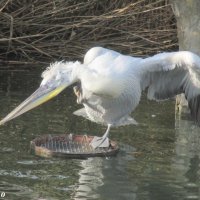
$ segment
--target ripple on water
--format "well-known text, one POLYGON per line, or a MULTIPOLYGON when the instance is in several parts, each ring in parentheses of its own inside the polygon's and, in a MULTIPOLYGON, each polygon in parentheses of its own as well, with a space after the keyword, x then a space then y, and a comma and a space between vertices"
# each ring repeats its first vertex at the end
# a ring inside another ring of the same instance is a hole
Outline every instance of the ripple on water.
POLYGON ((44 160, 46 159, 42 159, 40 160, 18 160, 17 163, 23 165, 46 165, 51 164, 49 165, 53 164, 56 164, 58 161, 48 159, 44 160))
POLYGON ((0 170, 0 176, 9 176, 19 178, 25 178, 34 179, 38 179, 39 177, 35 175, 33 175, 31 170, 23 172, 22 171, 8 170, 0 170))
POLYGON ((11 153, 15 151, 13 148, 9 147, 3 147, 1 148, 0 149, 0 153, 11 153))
POLYGON ((6 192, 5 193, 7 199, 8 196, 12 196, 12 198, 14 194, 14 196, 25 197, 26 195, 30 195, 28 194, 32 193, 32 190, 26 186, 22 186, 18 184, 12 184, 5 181, 0 181, 0 191, 6 192))

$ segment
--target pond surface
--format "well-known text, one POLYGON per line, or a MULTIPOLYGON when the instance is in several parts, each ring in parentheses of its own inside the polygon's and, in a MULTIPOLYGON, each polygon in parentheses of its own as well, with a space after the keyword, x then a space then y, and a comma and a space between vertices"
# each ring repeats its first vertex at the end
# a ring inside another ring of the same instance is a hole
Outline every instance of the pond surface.
MULTIPOLYGON (((144 98, 134 114, 135 119, 139 122, 139 126, 129 126, 111 129, 111 138, 119 142, 121 150, 116 157, 109 158, 91 158, 86 160, 66 159, 59 159, 55 158, 47 159, 41 158, 31 154, 29 149, 30 141, 39 135, 48 134, 61 134, 67 132, 81 134, 102 135, 106 128, 79 117, 73 116, 72 112, 81 107, 75 103, 75 98, 70 87, 57 97, 49 102, 9 122, 0 128, 0 195, 5 193, 5 197, 0 199, 21 200, 61 200, 65 199, 84 200, 94 199, 103 200, 167 200, 200 199, 200 138, 197 130, 191 121, 185 120, 175 121, 174 106, 174 101, 158 103, 148 101, 144 98)), ((12 72, 0 71, 0 117, 3 117, 34 91, 36 90, 40 83, 40 71, 32 72, 24 71, 12 72)))

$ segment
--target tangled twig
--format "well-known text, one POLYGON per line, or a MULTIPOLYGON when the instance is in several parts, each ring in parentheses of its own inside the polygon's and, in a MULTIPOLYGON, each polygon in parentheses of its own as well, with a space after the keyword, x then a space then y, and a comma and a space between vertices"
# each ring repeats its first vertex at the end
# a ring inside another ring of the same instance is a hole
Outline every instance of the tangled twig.
POLYGON ((20 62, 30 62, 34 63, 43 62, 48 62, 59 59, 73 60, 82 58, 87 49, 93 46, 102 46, 116 50, 128 54, 139 56, 156 53, 160 51, 168 51, 177 48, 176 25, 173 13, 167 0, 101 0, 55 0, 51 1, 47 0, 17 0, 13 1, 9 0, 2 0, 0 4, 0 60, 20 60, 20 62))

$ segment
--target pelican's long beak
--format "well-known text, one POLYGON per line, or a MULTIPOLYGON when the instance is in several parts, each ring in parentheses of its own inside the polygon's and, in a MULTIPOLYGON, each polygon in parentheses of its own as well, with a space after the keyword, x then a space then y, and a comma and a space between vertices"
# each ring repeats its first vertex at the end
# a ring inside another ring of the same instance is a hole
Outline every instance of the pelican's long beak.
POLYGON ((11 112, 3 119, 0 121, 0 125, 1 125, 11 120, 36 107, 47 101, 56 96, 68 86, 66 85, 61 85, 57 87, 48 87, 44 85, 45 86, 41 86, 29 97, 16 108, 11 112))

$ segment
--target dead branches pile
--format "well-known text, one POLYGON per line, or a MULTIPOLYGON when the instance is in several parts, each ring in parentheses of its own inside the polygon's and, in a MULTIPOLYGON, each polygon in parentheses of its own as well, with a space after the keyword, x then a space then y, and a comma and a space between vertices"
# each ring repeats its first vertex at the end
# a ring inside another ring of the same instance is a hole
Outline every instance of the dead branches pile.
POLYGON ((62 59, 73 60, 82 57, 86 50, 93 46, 102 46, 116 50, 124 53, 141 56, 142 55, 152 54, 161 51, 168 51, 177 48, 176 26, 174 17, 170 6, 167 0, 75 0, 1 0, 0 5, 0 60, 14 60, 22 62, 48 62, 57 59, 62 59))

